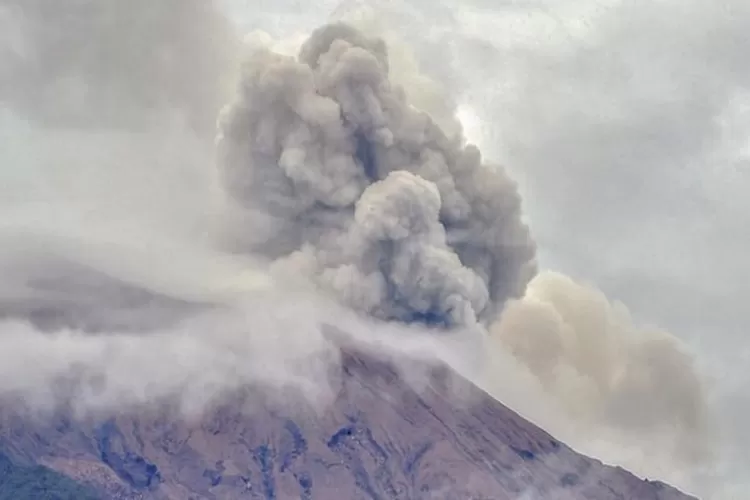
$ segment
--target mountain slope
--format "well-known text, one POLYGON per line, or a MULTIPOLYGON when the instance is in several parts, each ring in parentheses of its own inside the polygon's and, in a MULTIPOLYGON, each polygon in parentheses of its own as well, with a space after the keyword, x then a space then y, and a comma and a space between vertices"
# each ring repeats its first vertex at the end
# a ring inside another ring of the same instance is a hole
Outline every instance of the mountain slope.
POLYGON ((663 484, 641 480, 621 469, 610 467, 580 455, 443 367, 429 367, 429 382, 418 390, 406 382, 394 363, 369 352, 348 348, 342 352, 342 364, 331 377, 340 381, 333 404, 317 410, 301 401, 293 407, 280 407, 253 390, 237 397, 233 404, 222 406, 197 419, 176 418, 168 413, 129 415, 80 422, 61 415, 46 421, 31 421, 6 412, 0 432, 0 447, 20 461, 43 464, 73 478, 96 486, 106 498, 203 499, 456 499, 514 500, 519 499, 599 499, 678 500, 690 498, 663 484))
POLYGON ((85 487, 65 476, 42 466, 20 466, 14 463, 4 455, 0 454, 0 500, 96 500, 100 497, 90 488, 85 487))

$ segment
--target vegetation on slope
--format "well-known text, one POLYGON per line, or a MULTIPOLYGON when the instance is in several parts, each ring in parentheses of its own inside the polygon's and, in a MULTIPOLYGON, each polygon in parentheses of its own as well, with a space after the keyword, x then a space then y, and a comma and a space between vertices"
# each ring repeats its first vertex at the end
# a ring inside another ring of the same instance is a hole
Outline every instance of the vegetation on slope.
POLYGON ((100 498, 93 490, 63 475, 43 466, 22 466, 14 464, 8 457, 0 453, 0 500, 99 500, 100 498))

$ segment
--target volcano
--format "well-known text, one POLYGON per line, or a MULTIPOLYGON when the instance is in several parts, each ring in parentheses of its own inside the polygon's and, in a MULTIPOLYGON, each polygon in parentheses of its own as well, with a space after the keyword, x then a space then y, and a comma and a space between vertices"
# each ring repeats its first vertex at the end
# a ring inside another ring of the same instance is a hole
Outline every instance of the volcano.
POLYGON ((578 453, 471 384, 445 365, 383 356, 369 348, 351 343, 341 345, 341 361, 331 373, 331 379, 338 381, 331 401, 319 406, 302 397, 289 399, 282 406, 264 397, 262 390, 246 390, 234 400, 190 418, 166 411, 122 413, 101 418, 76 419, 63 412, 49 418, 30 419, 7 411, 3 417, 0 448, 13 463, 42 465, 87 486, 103 499, 258 499, 273 500, 387 499, 516 500, 522 499, 679 500, 692 498, 662 483, 640 479, 622 468, 609 466, 578 453), (405 365, 427 374, 422 384, 409 383, 403 373, 405 365))

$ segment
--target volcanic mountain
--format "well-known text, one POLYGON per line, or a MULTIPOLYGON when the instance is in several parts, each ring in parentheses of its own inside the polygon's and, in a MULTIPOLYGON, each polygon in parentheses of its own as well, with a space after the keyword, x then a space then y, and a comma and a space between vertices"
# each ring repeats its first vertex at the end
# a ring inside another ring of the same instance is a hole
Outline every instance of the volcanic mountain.
POLYGON ((245 390, 232 402, 188 418, 167 410, 124 413, 78 420, 63 412, 50 417, 29 419, 7 411, 4 415, 0 432, 0 449, 16 464, 40 464, 91 487, 95 494, 106 499, 306 499, 402 499, 502 500, 533 499, 597 499, 679 500, 691 498, 664 484, 640 479, 624 470, 581 455, 498 402, 444 365, 385 356, 366 347, 350 343, 342 344, 340 361, 330 373, 336 387, 331 401, 319 406, 300 396, 281 404, 264 396, 263 390, 245 390), (411 383, 403 375, 404 367, 426 374, 422 384, 411 383))

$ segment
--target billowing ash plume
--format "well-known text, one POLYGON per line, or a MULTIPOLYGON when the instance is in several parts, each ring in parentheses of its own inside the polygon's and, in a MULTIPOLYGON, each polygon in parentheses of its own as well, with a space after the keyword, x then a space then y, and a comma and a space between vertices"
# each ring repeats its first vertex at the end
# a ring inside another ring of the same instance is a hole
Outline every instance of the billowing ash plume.
POLYGON ((579 422, 603 424, 612 428, 660 439, 660 445, 674 448, 678 455, 691 460, 706 456, 708 418, 704 391, 691 357, 677 338, 665 331, 651 327, 639 327, 633 321, 624 305, 610 302, 601 292, 589 286, 582 285, 559 273, 543 272, 531 281, 523 297, 509 301, 499 320, 490 327, 490 339, 501 349, 509 351, 535 375, 544 389, 558 401, 565 410, 579 422))
POLYGON ((259 248, 286 270, 301 270, 312 275, 318 284, 355 308, 381 318, 450 326, 490 320, 508 298, 519 295, 534 272, 535 246, 521 218, 521 201, 515 185, 501 167, 484 164, 476 147, 464 144, 460 136, 448 137, 427 114, 408 105, 403 90, 390 82, 388 57, 385 44, 341 23, 315 30, 295 59, 262 50, 254 52, 244 70, 236 101, 228 107, 221 121, 219 142, 222 172, 229 193, 240 205, 263 216, 273 228, 271 236, 259 248))

